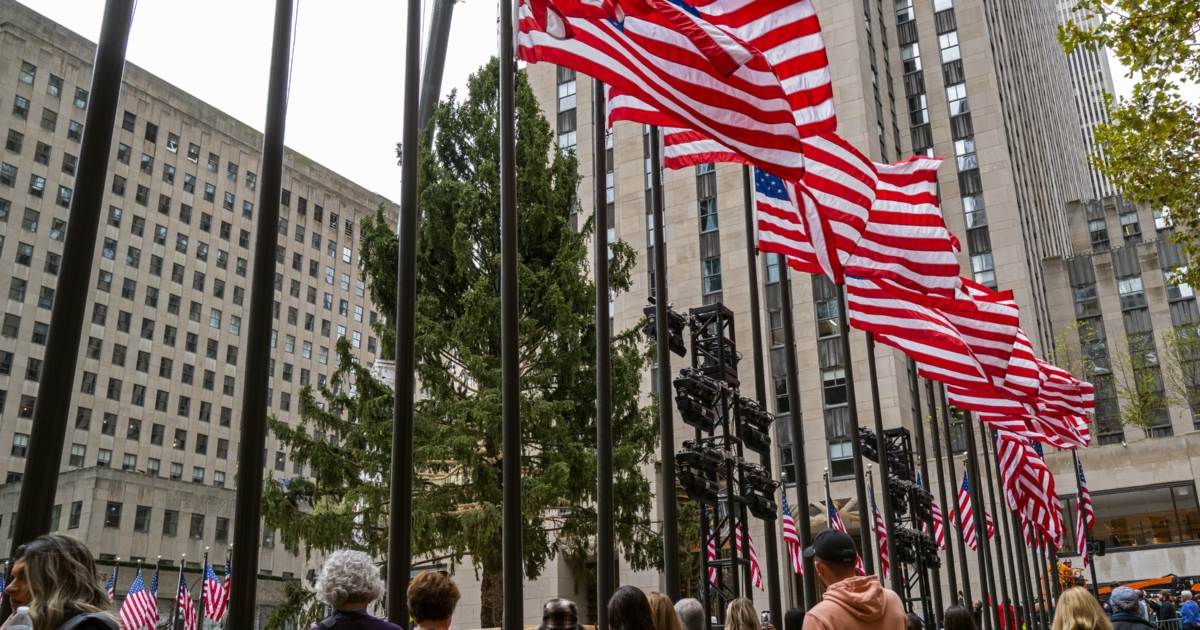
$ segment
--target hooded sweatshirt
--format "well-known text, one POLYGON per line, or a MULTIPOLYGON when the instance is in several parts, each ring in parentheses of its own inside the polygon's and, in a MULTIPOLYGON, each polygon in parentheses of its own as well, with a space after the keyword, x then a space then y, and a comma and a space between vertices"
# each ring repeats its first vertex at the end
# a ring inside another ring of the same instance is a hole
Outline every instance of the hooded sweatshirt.
POLYGON ((803 630, 907 630, 907 620, 901 600, 896 593, 882 588, 876 576, 857 576, 836 583, 829 587, 821 602, 808 611, 805 617, 803 630))

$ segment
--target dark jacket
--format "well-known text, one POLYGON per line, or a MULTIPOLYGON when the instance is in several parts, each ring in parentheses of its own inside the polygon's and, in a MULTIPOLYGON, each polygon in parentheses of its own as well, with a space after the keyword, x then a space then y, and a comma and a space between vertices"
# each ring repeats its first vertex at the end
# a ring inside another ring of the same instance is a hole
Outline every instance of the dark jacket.
MULTIPOLYGON (((399 626, 375 617, 361 609, 347 611, 340 609, 335 609, 332 615, 336 621, 335 630, 404 630, 399 626)), ((312 630, 318 630, 316 626, 312 630)))
POLYGON ((85 616, 69 613, 64 622, 58 627, 61 629, 68 628, 71 630, 119 630, 117 622, 101 614, 94 614, 85 616))
POLYGON ((1153 623, 1144 619, 1138 615, 1130 613, 1115 613, 1110 617, 1114 630, 1154 630, 1158 627, 1153 623))

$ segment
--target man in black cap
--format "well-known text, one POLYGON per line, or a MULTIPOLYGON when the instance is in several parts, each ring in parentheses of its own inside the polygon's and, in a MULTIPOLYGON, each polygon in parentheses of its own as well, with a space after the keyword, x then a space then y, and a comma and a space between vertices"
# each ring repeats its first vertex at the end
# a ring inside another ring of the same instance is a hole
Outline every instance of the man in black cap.
POLYGON ((805 617, 804 630, 907 630, 907 619, 902 602, 896 593, 883 589, 875 576, 857 576, 855 570, 857 551, 853 539, 845 533, 834 529, 826 529, 815 537, 812 545, 803 551, 805 558, 813 558, 817 576, 827 588, 822 602, 810 609, 805 617))

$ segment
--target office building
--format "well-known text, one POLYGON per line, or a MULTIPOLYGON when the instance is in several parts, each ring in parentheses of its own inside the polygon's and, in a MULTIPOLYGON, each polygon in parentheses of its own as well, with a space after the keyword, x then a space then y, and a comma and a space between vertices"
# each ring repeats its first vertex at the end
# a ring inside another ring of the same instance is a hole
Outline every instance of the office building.
MULTIPOLYGON (((1115 95, 1115 91, 1107 49, 1095 50, 1078 50, 1067 57, 1082 139, 1089 154, 1103 157, 1103 152, 1095 145, 1094 130, 1098 124, 1108 122, 1109 118, 1104 101, 1104 95, 1115 95)), ((1084 28, 1092 28, 1100 22, 1097 17, 1074 11, 1077 2, 1073 0, 1056 0, 1056 12, 1059 24, 1075 23, 1084 28)), ((1093 199, 1100 199, 1118 194, 1116 189, 1101 172, 1091 167, 1090 172, 1093 199)))
MULTIPOLYGON (((0 155, 0 283, 8 290, 0 346, 0 442, 12 445, 0 455, 6 485, 0 487, 0 527, 11 536, 35 400, 40 394, 73 397, 54 515, 54 530, 82 538, 103 561, 156 561, 199 563, 206 549, 220 572, 231 537, 245 351, 243 325, 249 298, 262 134, 131 63, 126 63, 75 383, 40 383, 43 355, 77 169, 95 44, 11 0, 0 1, 0 100, 6 144, 0 155)), ((393 218, 396 205, 290 150, 285 157, 273 316, 270 414, 297 422, 301 388, 324 386, 335 368, 337 339, 348 337, 360 361, 371 363, 379 350, 371 326, 377 317, 358 271, 359 222, 382 204, 393 218)), ((275 532, 266 531, 260 563, 265 578, 302 577, 312 565, 275 542, 275 532)), ((268 438, 266 473, 281 478, 312 473, 290 463, 286 450, 268 438)), ((127 588, 135 571, 125 569, 117 589, 127 588)), ((280 586, 261 590, 264 597, 279 596, 280 586)))

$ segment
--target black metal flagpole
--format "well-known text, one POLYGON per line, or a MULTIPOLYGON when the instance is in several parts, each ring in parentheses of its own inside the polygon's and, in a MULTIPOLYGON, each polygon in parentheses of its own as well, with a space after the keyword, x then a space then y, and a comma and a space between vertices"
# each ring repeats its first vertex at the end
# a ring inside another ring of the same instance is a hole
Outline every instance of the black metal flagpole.
POLYGON ((500 68, 498 108, 500 152, 500 301, 502 397, 502 510, 503 630, 523 630, 523 526, 521 484, 522 438, 520 410, 520 348, 519 327, 517 191, 515 86, 517 70, 514 43, 514 24, 515 2, 506 0, 500 4, 500 41, 499 50, 500 68))
MULTIPOLYGON (((409 0, 407 10, 404 86, 400 213, 398 219, 397 293, 394 356, 397 375, 415 375, 415 331, 417 235, 419 220, 418 198, 420 50, 421 0, 409 0)), ((395 595, 386 599, 386 613, 389 620, 404 626, 409 618, 405 594, 411 575, 411 547, 414 403, 416 382, 411 378, 396 378, 393 414, 391 478, 387 578, 388 591, 395 595)), ((428 63, 438 63, 436 57, 428 63)), ((505 75, 502 63, 501 76, 505 75)))
POLYGON ((609 217, 606 188, 607 167, 606 126, 606 106, 603 81, 592 79, 593 129, 593 195, 595 234, 594 255, 596 338, 596 419, 597 520, 596 541, 597 575, 597 601, 606 604, 597 607, 596 630, 608 630, 607 603, 613 593, 615 565, 614 543, 611 378, 611 343, 609 282, 608 227, 609 217))
POLYGON ((256 237, 248 314, 246 367, 243 382, 237 489, 235 503, 233 580, 238 586, 230 595, 228 615, 232 627, 252 627, 255 619, 264 466, 271 352, 270 344, 282 178, 293 12, 293 0, 276 0, 268 91, 266 124, 264 130, 256 237))
MULTIPOLYGON (((50 531, 50 525, 72 396, 59 394, 58 388, 68 389, 74 379, 82 329, 88 301, 96 237, 104 198, 109 156, 134 5, 134 0, 107 0, 94 62, 89 104, 86 113, 75 189, 68 218, 70 228, 67 232, 44 355, 41 382, 45 384, 35 402, 32 425, 10 548, 10 558, 19 547, 50 531)), ((8 598, 4 598, 5 609, 0 612, 0 618, 8 617, 8 598)))
MULTIPOLYGON (((997 616, 1007 618, 1010 602, 1008 588, 1008 581, 1005 575, 1005 555, 1003 551, 1004 545, 1008 538, 1004 531, 1002 514, 996 500, 995 488, 989 454, 989 445, 991 433, 990 429, 983 427, 981 431, 981 449, 979 463, 986 473, 989 501, 994 520, 998 519, 1002 522, 995 524, 996 537, 994 558, 996 567, 991 573, 999 576, 998 584, 1000 591, 999 611, 997 616)), ((1001 627, 1010 629, 1014 628, 1012 624, 1001 621, 1001 627)))
MULTIPOLYGON (((798 379, 798 360, 796 352, 794 321, 790 276, 785 256, 779 255, 781 315, 783 323, 785 351, 786 379, 788 391, 788 419, 797 498, 793 514, 801 547, 808 547, 812 541, 807 463, 804 453, 804 435, 798 379)), ((802 583, 804 596, 804 609, 810 609, 817 604, 815 567, 812 558, 805 557, 802 561, 803 569, 802 583)))
MULTIPOLYGON (((853 374, 851 345, 849 336, 850 332, 847 318, 844 286, 838 286, 839 325, 841 335, 846 386, 848 418, 854 469, 854 480, 859 516, 860 539, 865 542, 871 540, 870 520, 866 515, 866 494, 864 466, 861 450, 861 441, 859 437, 859 426, 855 381, 853 374)), ((865 554, 864 559, 864 568, 867 574, 874 573, 872 554, 865 554)), ((886 490, 886 471, 882 482, 886 490)), ((881 460, 885 459, 881 454, 881 460)))
POLYGON ((1013 537, 1014 545, 1017 551, 1016 556, 1018 571, 1018 580, 1024 592, 1025 601, 1024 605, 1026 610, 1025 615, 1028 623, 1041 627, 1041 620, 1035 605, 1035 592, 1029 565, 1028 547, 1024 544, 1024 530, 1016 513, 1010 510, 1008 519, 1014 532, 1013 537))
MULTIPOLYGON (((889 552, 897 542, 895 535, 895 520, 891 497, 890 467, 887 452, 888 445, 884 432, 877 375, 874 338, 872 333, 866 332, 866 348, 876 442, 881 480, 881 498, 886 537, 889 542, 889 552)), ((904 594, 903 568, 899 562, 889 562, 890 570, 890 588, 903 598, 904 594)), ((865 515, 866 509, 865 505, 860 507, 860 519, 863 524, 874 517, 865 515)), ((848 343, 844 347, 846 351, 845 364, 850 365, 849 347, 848 343)), ((854 437, 854 444, 861 444, 856 430, 854 437)), ((852 384, 850 374, 847 370, 847 384, 852 384)), ((857 425, 856 421, 852 420, 852 425, 857 425)))
POLYGON ((657 384, 661 458, 660 502, 663 521, 662 532, 664 548, 664 591, 672 601, 678 601, 680 595, 677 504, 674 457, 675 447, 672 406, 671 401, 672 379, 669 343, 670 333, 667 314, 669 302, 667 282, 664 209, 663 204, 661 144, 659 127, 650 126, 651 197, 651 220, 653 224, 657 357, 657 384))
MULTIPOLYGON (((915 411, 914 424, 914 440, 917 446, 917 459, 924 486, 933 484, 929 474, 925 442, 924 423, 920 415, 920 383, 915 363, 912 357, 907 357, 907 365, 910 382, 910 389, 914 395, 913 407, 915 411)), ((940 622, 944 613, 941 585, 940 569, 935 566, 930 566, 929 570, 931 577, 930 589, 933 601, 932 628, 940 627, 940 622)), ((930 521, 928 531, 931 536, 935 536, 934 524, 930 521)), ((936 435, 936 430, 932 432, 936 435)))
MULTIPOLYGON (((875 552, 878 558, 878 563, 875 573, 882 583, 884 580, 883 570, 884 560, 878 541, 878 535, 876 535, 875 545, 875 552)), ((872 465, 868 463, 866 466, 867 486, 867 490, 870 496, 874 497, 874 487, 872 465)), ((871 518, 875 518, 872 513, 871 518)), ((903 593, 901 597, 903 601, 903 593)), ((892 569, 894 574, 895 569, 892 569)))
MULTIPOLYGON (((953 538, 950 529, 950 507, 947 501, 947 488, 945 480, 940 441, 940 430, 938 420, 937 406, 934 395, 934 382, 926 379, 926 393, 930 418, 930 436, 936 464, 937 480, 942 511, 943 527, 943 534, 953 538)), ((945 545, 946 563, 950 593, 950 598, 955 606, 958 602, 958 593, 953 551, 954 545, 952 539, 945 545)), ((939 613, 944 613, 944 608, 939 607, 939 613)), ((932 482, 926 474, 927 483, 932 482)))
POLYGON ((950 411, 946 400, 944 387, 939 385, 939 398, 942 409, 942 417, 947 453, 946 459, 950 478, 952 483, 950 500, 952 512, 957 531, 952 537, 955 539, 958 549, 965 605, 969 610, 973 604, 970 576, 963 533, 963 522, 961 512, 959 508, 958 493, 959 483, 954 464, 953 439, 951 428, 950 411))
MULTIPOLYGON (((749 166, 743 164, 742 171, 743 179, 748 279, 750 290, 750 309, 752 337, 752 351, 756 399, 763 409, 768 409, 759 293, 761 289, 758 274, 758 254, 755 239, 755 226, 753 202, 752 176, 749 166)), ((763 519, 766 558, 768 605, 773 625, 778 629, 782 623, 782 608, 779 582, 780 578, 776 521, 771 519, 763 519)), ((760 455, 760 464, 774 474, 769 448, 760 455)))

